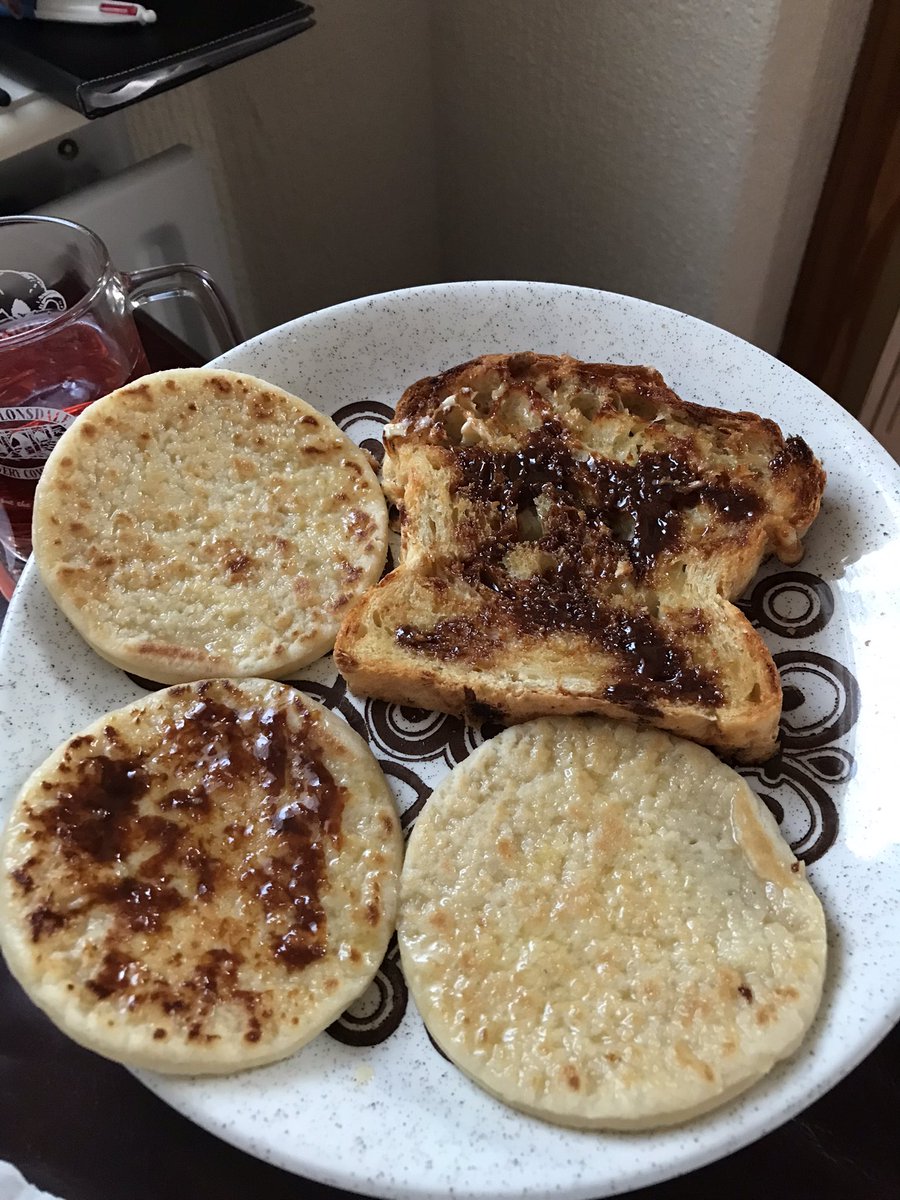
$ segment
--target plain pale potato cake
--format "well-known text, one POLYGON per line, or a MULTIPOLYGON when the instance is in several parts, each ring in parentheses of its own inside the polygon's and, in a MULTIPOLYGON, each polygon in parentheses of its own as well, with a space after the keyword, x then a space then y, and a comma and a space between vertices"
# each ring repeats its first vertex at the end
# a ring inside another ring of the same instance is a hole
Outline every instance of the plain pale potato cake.
POLYGON ((63 435, 46 464, 36 492, 33 531, 34 551, 40 574, 55 601, 88 643, 114 665, 164 684, 217 676, 286 677, 330 650, 348 605, 380 577, 387 552, 387 511, 381 489, 367 457, 328 418, 303 401, 257 378, 228 371, 203 368, 174 370, 147 376, 95 402, 63 435))
POLYGON ((686 1120, 747 1088, 798 1047, 819 1005, 827 953, 822 907, 771 816, 740 777, 703 748, 670 735, 600 718, 545 718, 508 729, 481 746, 436 788, 411 834, 401 881, 399 939, 405 975, 427 1028, 452 1061, 487 1091, 518 1109, 560 1124, 592 1128, 647 1128, 686 1120))
POLYGON ((225 1073, 289 1056, 334 1020, 371 983, 394 931, 402 842, 396 808, 380 768, 363 741, 341 719, 288 685, 262 680, 215 680, 174 686, 103 717, 59 748, 29 779, 14 805, 0 854, 0 941, 10 969, 33 1001, 68 1035, 91 1050, 128 1065, 175 1073, 225 1073))

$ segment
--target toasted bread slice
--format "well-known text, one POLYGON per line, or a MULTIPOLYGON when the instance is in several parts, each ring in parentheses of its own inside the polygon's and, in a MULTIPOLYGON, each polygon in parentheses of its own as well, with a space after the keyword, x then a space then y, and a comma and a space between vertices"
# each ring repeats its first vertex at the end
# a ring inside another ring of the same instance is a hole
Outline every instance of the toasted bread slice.
POLYGON ((355 692, 460 714, 474 720, 522 721, 541 715, 592 713, 643 720, 746 761, 762 761, 775 750, 782 697, 778 674, 766 646, 734 604, 768 553, 794 564, 802 556, 802 537, 818 513, 825 473, 806 443, 757 415, 716 410, 681 401, 653 369, 523 353, 482 357, 409 387, 385 431, 384 490, 402 511, 401 565, 350 609, 336 640, 335 661, 355 692))

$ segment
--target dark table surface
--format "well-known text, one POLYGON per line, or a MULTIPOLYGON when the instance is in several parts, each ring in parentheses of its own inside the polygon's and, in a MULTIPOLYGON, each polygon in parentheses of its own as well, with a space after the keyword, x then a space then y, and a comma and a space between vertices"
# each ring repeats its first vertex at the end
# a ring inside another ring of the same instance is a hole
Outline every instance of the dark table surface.
MULTIPOLYGON (((350 1193, 310 1182, 260 1162, 192 1125, 149 1092, 124 1069, 70 1043, 27 999, 0 962, 0 1158, 13 1162, 31 1182, 68 1200, 197 1200, 332 1200, 350 1193)), ((799 1117, 740 1152, 686 1176, 629 1194, 639 1200, 748 1200, 815 1197, 869 1200, 896 1200, 900 1195, 900 1152, 896 1130, 900 1099, 900 1031, 898 1027, 842 1082, 799 1117)), ((144 325, 142 332, 153 367, 193 365, 188 349, 144 325)), ((640 1137, 635 1137, 635 1155, 640 1156, 640 1137)))

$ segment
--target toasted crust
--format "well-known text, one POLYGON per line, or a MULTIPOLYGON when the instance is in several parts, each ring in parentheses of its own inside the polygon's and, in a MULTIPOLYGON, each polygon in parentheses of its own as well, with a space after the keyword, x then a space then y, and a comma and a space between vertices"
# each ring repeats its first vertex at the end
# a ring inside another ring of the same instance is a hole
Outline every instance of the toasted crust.
POLYGON ((385 434, 384 491, 403 513, 401 565, 349 610, 336 641, 335 662, 355 691, 393 701, 441 709, 477 720, 523 721, 539 715, 593 713, 646 721, 748 761, 765 760, 776 748, 781 696, 778 674, 765 644, 733 603, 770 552, 791 564, 802 556, 802 537, 817 514, 826 476, 808 446, 799 438, 784 438, 775 423, 750 413, 730 413, 683 402, 652 368, 584 363, 565 357, 520 354, 479 358, 407 389, 385 434))
POLYGON ((206 368, 161 372, 128 385, 93 404, 60 439, 45 468, 35 495, 33 542, 38 569, 52 597, 95 651, 118 667, 164 684, 217 676, 289 676, 330 649, 344 613, 382 572, 387 548, 387 513, 380 487, 366 457, 329 419, 301 400, 252 376, 206 368))
POLYGON ((394 927, 402 842, 395 806, 382 773, 363 741, 338 717, 287 685, 261 680, 217 680, 174 686, 103 717, 59 748, 30 778, 16 801, 0 849, 0 940, 9 967, 31 998, 74 1040, 113 1060, 170 1073, 214 1073, 238 1070, 283 1058, 310 1040, 366 988, 382 960, 394 927))
POLYGON ((772 818, 739 776, 705 749, 663 733, 595 718, 539 720, 506 730, 481 746, 437 787, 412 832, 401 878, 399 941, 404 972, 418 1008, 434 1040, 463 1071, 500 1100, 544 1119, 575 1127, 641 1129, 688 1120, 744 1090, 797 1048, 819 1005, 827 957, 823 910, 772 818))

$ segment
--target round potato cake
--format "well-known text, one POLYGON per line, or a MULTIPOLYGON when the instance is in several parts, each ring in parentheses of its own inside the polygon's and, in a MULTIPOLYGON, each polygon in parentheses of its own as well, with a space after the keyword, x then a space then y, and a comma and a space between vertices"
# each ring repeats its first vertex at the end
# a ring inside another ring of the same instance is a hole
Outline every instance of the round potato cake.
POLYGON ((9 968, 35 1003, 70 1037, 107 1058, 172 1074, 228 1072, 270 1062, 293 1053, 335 1019, 371 983, 394 930, 402 841, 395 805, 381 770, 365 744, 341 719, 288 685, 262 680, 213 680, 173 686, 105 716, 64 744, 31 776, 14 804, 0 853, 0 943, 9 968))
POLYGON ((401 882, 399 937, 403 967, 418 1008, 434 1040, 458 1067, 501 1101, 550 1121, 587 1128, 648 1128, 685 1120, 744 1090, 797 1047, 819 1006, 827 952, 822 907, 772 818, 738 774, 700 746, 658 731, 597 718, 545 718, 508 729, 481 746, 436 788, 410 837, 401 882))
POLYGON ((58 605, 89 644, 114 665, 163 684, 211 677, 286 677, 330 650, 346 610, 381 574, 387 550, 387 512, 380 486, 367 457, 327 417, 296 397, 253 376, 200 367, 149 375, 98 400, 66 431, 49 457, 36 491, 33 527, 34 554, 42 579, 58 605))

